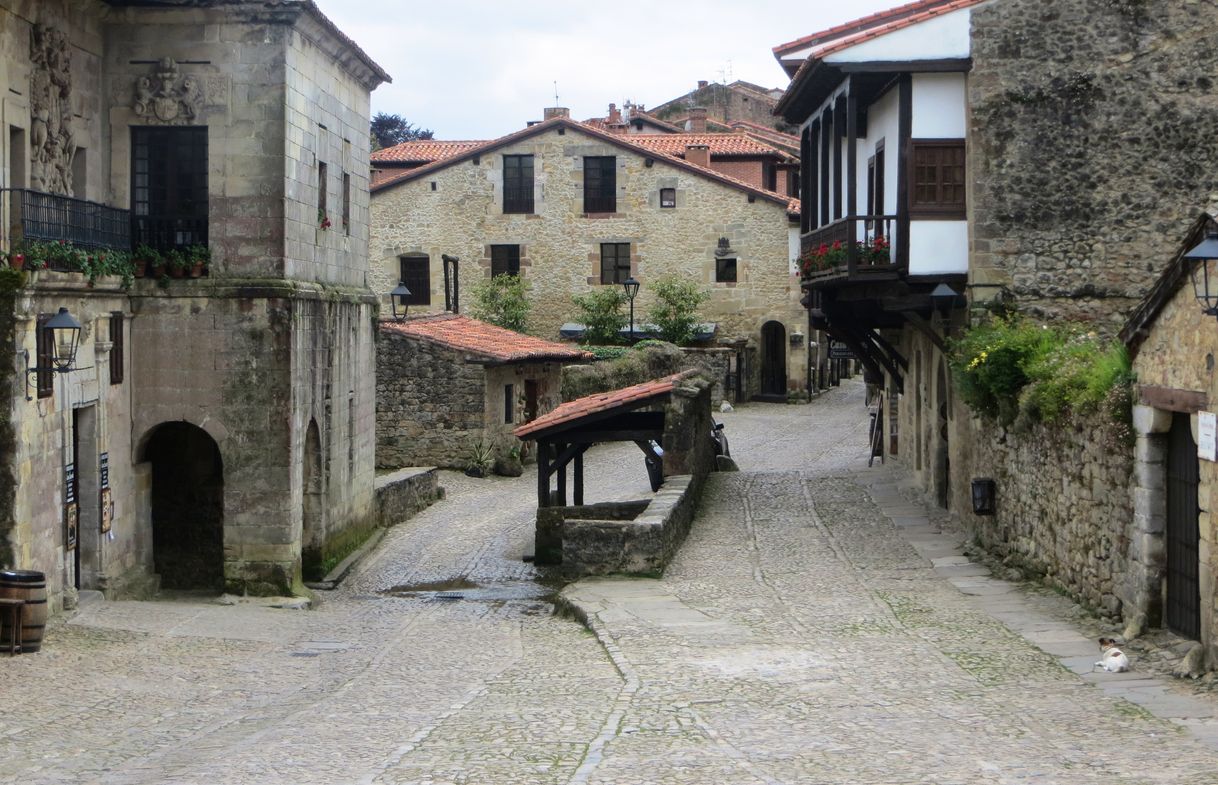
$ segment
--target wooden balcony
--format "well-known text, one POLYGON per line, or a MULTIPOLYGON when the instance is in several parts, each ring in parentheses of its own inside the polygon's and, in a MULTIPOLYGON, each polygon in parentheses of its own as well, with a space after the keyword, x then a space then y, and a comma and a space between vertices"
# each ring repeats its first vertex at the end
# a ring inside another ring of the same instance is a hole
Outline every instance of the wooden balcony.
POLYGON ((901 250, 904 239, 898 236, 893 244, 894 231, 898 224, 898 215, 866 215, 862 216, 849 216, 808 232, 801 237, 800 271, 803 282, 808 286, 853 279, 884 280, 896 278, 903 268, 901 250))

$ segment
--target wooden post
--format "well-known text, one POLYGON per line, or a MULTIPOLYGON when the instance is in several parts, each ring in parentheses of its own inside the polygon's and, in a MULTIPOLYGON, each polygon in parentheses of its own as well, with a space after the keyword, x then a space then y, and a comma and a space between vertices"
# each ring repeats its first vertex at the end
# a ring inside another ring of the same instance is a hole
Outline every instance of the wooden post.
POLYGON ((573 504, 580 507, 584 502, 583 485, 584 476, 583 467, 583 448, 574 456, 573 485, 573 504))
MULTIPOLYGON (((566 464, 561 464, 557 466, 557 496, 559 506, 566 506, 567 501, 566 488, 566 475, 567 473, 566 464)), ((556 458, 565 449, 566 445, 555 443, 554 448, 556 458)))
POLYGON ((856 274, 858 253, 856 248, 857 232, 857 221, 852 219, 858 214, 857 195, 857 154, 858 92, 854 83, 854 76, 849 76, 847 87, 847 105, 846 128, 847 134, 846 189, 847 247, 848 275, 852 276, 856 274))
POLYGON ((549 501, 549 476, 550 472, 549 457, 551 446, 549 442, 538 440, 537 445, 537 477, 538 507, 542 508, 550 506, 549 501))

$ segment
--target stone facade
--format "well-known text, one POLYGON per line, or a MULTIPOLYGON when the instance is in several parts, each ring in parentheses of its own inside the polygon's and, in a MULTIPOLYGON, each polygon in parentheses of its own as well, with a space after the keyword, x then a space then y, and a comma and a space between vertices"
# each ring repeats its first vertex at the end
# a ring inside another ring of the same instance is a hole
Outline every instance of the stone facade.
POLYGON ((522 446, 511 431, 523 421, 527 381, 537 385, 539 415, 557 406, 561 393, 561 363, 525 362, 498 365, 474 361, 464 352, 433 342, 382 330, 377 349, 376 461, 378 468, 427 465, 467 469, 475 443, 491 446, 498 458, 506 455, 514 447, 522 446), (513 385, 513 411, 505 412, 505 386, 513 385))
MULTIPOLYGON (((660 155, 626 149, 575 123, 553 121, 545 129, 472 158, 453 158, 404 181, 379 188, 373 195, 370 284, 384 296, 399 282, 401 256, 422 255, 430 259, 430 305, 412 306, 412 311, 441 312, 445 306, 442 254, 460 257, 460 303, 468 310, 473 283, 490 275, 492 244, 520 245, 521 273, 528 285, 531 308, 528 331, 545 337, 556 336, 562 323, 579 319, 571 297, 600 286, 601 243, 630 243, 631 272, 642 284, 635 305, 636 320, 642 321, 653 301, 649 283, 669 274, 696 281, 712 294, 699 313, 704 320, 718 323, 720 340, 745 340, 757 346, 762 326, 771 319, 783 324, 787 334, 800 330, 806 316, 799 303, 799 280, 792 270, 788 233, 791 225, 786 201, 758 196, 670 162, 660 155), (617 212, 591 216, 583 213, 583 160, 587 155, 616 157, 617 212), (502 213, 502 156, 528 153, 535 157, 534 215, 502 213), (738 282, 717 284, 715 251, 724 236, 738 257, 738 282), (676 188, 676 209, 659 207, 660 188, 676 188)), ((792 390, 803 386, 806 346, 788 347, 787 376, 792 390)))
POLYGON ((660 119, 671 121, 689 117, 691 109, 698 107, 706 108, 706 118, 726 124, 735 121, 747 121, 781 130, 787 128, 781 120, 772 113, 778 99, 759 86, 736 82, 726 84, 700 82, 698 87, 685 95, 654 107, 648 113, 660 119))
MULTIPOLYGON (((0 0, 0 79, 8 88, 0 110, 9 133, 0 138, 5 183, 47 192, 62 191, 122 210, 135 204, 132 127, 206 128, 206 241, 212 254, 208 279, 136 282, 129 291, 106 279, 88 287, 79 273, 35 272, 14 298, 11 351, 36 357, 35 317, 66 305, 85 327, 74 372, 55 376, 50 397, 14 395, 8 414, 19 447, 8 461, 16 486, 12 521, 0 521, 4 564, 47 572, 53 607, 79 587, 121 597, 163 585, 286 592, 299 580, 302 548, 319 548, 352 530, 374 525, 374 299, 366 289, 369 90, 388 77, 310 6, 206 2, 177 7, 113 6, 98 1, 0 0), (65 38, 71 89, 58 95, 72 106, 71 143, 53 146, 71 154, 71 178, 38 178, 38 165, 59 166, 45 151, 41 101, 28 86, 40 84, 39 62, 26 56, 32 41, 65 38), (71 472, 75 479, 80 544, 73 552, 65 531, 71 472), (333 228, 319 227, 319 183, 328 193, 333 228), (122 380, 110 382, 111 353, 122 351, 122 380), (109 334, 113 314, 122 314, 123 340, 109 334), (202 545, 192 515, 210 531, 202 545), (97 526, 109 514, 109 532, 97 526)), ((5 250, 15 247, 25 232, 11 201, 4 201, 5 250)))
POLYGON ((971 278, 975 296, 986 299, 1004 287, 1026 312, 1091 320, 1105 331, 1115 332, 1169 259, 1181 233, 1218 188, 1218 120, 1210 110, 1218 89, 1212 76, 1218 57, 1205 32, 1218 25, 1218 10, 1206 4, 1071 0, 1055 3, 1050 14, 1038 0, 1006 0, 977 7, 973 17, 970 148, 972 245, 971 278))

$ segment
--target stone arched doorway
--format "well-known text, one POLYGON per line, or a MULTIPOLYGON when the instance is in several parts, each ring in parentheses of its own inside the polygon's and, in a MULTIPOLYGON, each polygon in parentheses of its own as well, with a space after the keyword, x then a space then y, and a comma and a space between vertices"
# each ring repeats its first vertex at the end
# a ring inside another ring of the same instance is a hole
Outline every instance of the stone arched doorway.
POLYGON ((223 513, 224 507, 223 465, 218 445, 207 432, 187 422, 172 422, 159 425, 148 438, 142 456, 152 465, 152 483, 151 501, 154 568, 164 588, 222 590, 224 585, 223 513))
POLYGON ((786 332, 784 325, 777 321, 769 321, 764 324, 761 330, 761 395, 766 396, 777 396, 785 399, 787 391, 786 332))
POLYGON ((950 501, 949 403, 949 388, 946 361, 940 357, 938 365, 936 384, 936 427, 934 461, 934 483, 937 501, 940 507, 948 508, 950 501))
POLYGON ((315 419, 311 419, 306 432, 303 461, 302 566, 305 579, 316 580, 322 578, 322 547, 325 529, 324 508, 325 477, 319 429, 315 419))

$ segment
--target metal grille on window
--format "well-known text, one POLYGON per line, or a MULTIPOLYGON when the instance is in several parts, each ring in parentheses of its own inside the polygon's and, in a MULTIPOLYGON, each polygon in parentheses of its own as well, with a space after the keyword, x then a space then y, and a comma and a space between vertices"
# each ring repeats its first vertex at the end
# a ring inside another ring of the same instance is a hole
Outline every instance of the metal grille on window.
POLYGON ((124 377, 124 315, 120 312, 113 312, 110 319, 110 339, 112 344, 110 354, 110 384, 120 384, 124 377))
POLYGON ((584 157, 584 213, 612 213, 616 211, 616 158, 612 156, 605 157, 584 157))
POLYGON ((733 258, 718 258, 716 261, 716 282, 737 282, 737 259, 733 258))
POLYGON ((534 212, 534 157, 530 155, 504 155, 503 160, 503 182, 504 194, 503 213, 530 214, 534 212))
POLYGON ((425 256, 405 256, 400 258, 400 279, 406 286, 410 290, 411 294, 406 303, 408 305, 430 305, 430 258, 425 256))
POLYGON ((520 245, 492 245, 491 250, 491 271, 492 277, 503 275, 519 275, 520 269, 520 245))
POLYGON ((631 276, 630 259, 630 243, 603 243, 601 247, 601 284, 619 284, 624 282, 631 276))
POLYGON ((132 241, 134 245, 144 244, 163 249, 208 243, 208 136, 206 127, 137 127, 132 129, 132 241))

